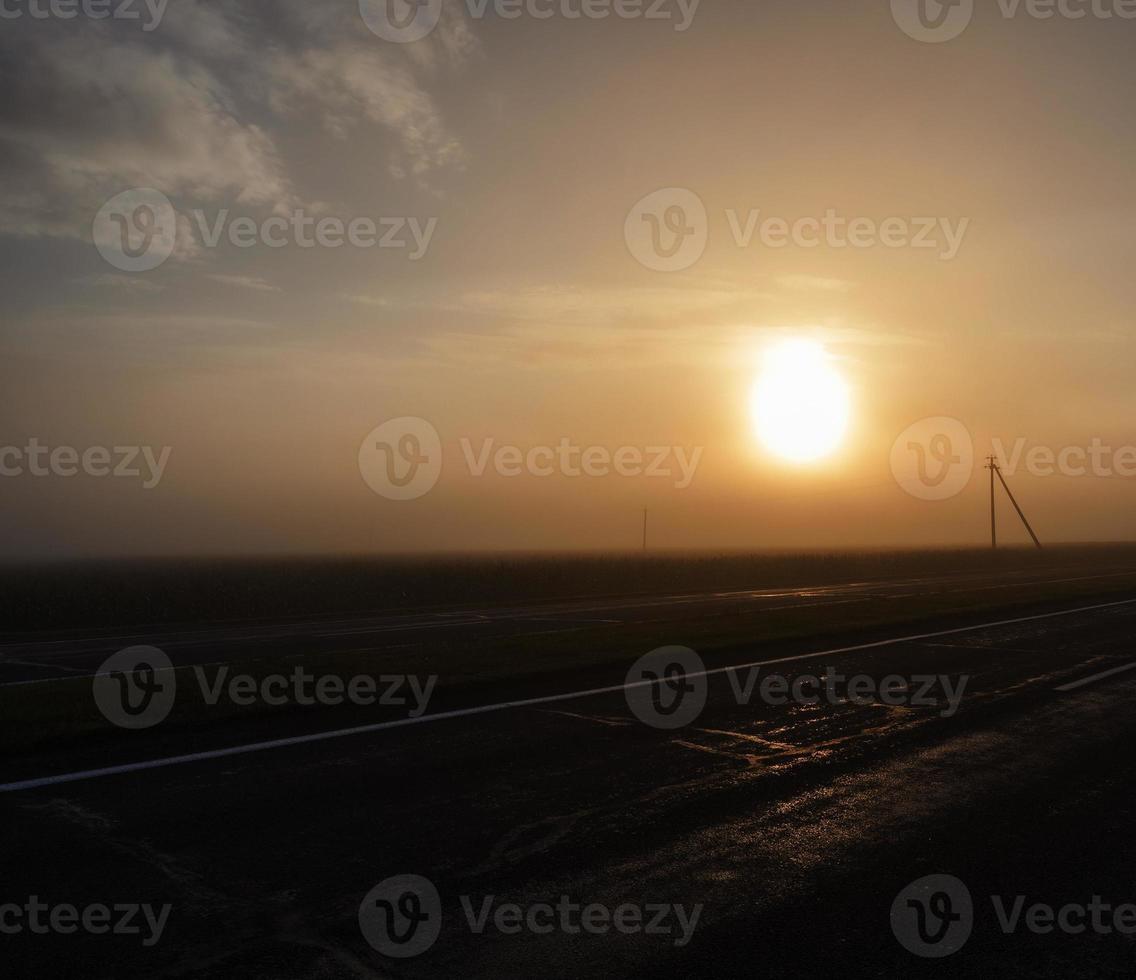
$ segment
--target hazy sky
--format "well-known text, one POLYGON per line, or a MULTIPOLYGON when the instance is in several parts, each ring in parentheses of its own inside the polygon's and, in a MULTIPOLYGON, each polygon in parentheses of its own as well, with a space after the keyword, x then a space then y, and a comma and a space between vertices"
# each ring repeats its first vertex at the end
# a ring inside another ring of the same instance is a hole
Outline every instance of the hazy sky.
MULTIPOLYGON (((171 0, 157 17, 137 0, 140 19, 32 16, 28 0, 7 0, 1 28, 0 176, 3 429, 0 486, 5 555, 636 547, 646 505, 655 546, 718 548, 982 542, 987 534, 984 472, 947 499, 928 502, 902 490, 893 473, 892 446, 908 426, 940 415, 961 421, 981 458, 992 440, 1061 449, 1136 445, 1133 405, 1136 23, 1069 0, 1062 15, 1039 19, 1031 7, 981 2, 959 36, 931 44, 903 31, 905 0, 662 1, 658 18, 575 17, 582 0, 537 0, 514 17, 447 0, 436 30, 412 44, 388 40, 368 28, 356 0, 268 0, 226 4, 171 0), (778 458, 757 439, 748 403, 767 350, 787 338, 823 344, 850 395, 848 432, 835 454, 806 465, 778 458), (359 447, 378 425, 404 416, 427 420, 441 439, 441 475, 430 491, 410 502, 376 494, 360 474, 359 447), (148 272, 117 268, 91 241, 105 202, 135 187, 162 192, 178 214, 169 257, 148 272), (596 447, 612 454, 667 448, 671 479, 644 473, 569 476, 550 450, 508 477, 492 462, 474 474, 488 438, 496 448, 596 447), (30 473, 31 439, 48 448, 170 447, 159 481, 94 474, 30 473), (685 268, 663 272, 640 259, 652 222, 634 209, 645 196, 669 187, 694 196, 706 212, 658 210, 659 232, 703 252, 685 268), (389 246, 300 247, 294 215, 372 221, 389 246), (234 246, 230 221, 274 218, 285 245, 234 246), (861 245, 843 247, 816 231, 826 214, 861 222, 861 245), (805 220, 809 239, 778 241, 778 221, 798 229, 805 220), (934 219, 929 247, 913 247, 923 219, 934 219), (678 459, 697 464, 684 486, 678 459)), ((1136 452, 1130 475, 1048 475, 1020 460, 1009 480, 1045 540, 1135 538, 1136 452)), ((367 0, 371 24, 386 6, 367 0)))

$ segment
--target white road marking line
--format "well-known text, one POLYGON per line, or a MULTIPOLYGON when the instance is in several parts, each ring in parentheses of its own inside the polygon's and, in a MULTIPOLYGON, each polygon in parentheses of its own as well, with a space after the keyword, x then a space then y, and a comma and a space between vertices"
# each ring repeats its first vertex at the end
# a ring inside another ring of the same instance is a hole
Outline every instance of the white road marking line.
POLYGON ((1018 653, 1032 656, 1037 651, 1033 650, 1001 646, 981 646, 970 644, 932 643, 924 643, 920 645, 930 648, 962 650, 976 652, 1018 653))
MULTIPOLYGON (((69 670, 75 672, 78 676, 54 677, 15 681, 8 681, 0 682, 0 689, 21 686, 49 684, 57 684, 63 681, 69 681, 92 680, 100 674, 97 672, 91 673, 88 668, 70 668, 58 667, 52 669, 69 670)), ((186 664, 155 668, 154 673, 197 670, 197 668, 234 666, 234 661, 216 661, 199 664, 186 664)), ((0 669, 6 664, 17 664, 22 662, 0 658, 0 669)), ((250 660, 239 662, 248 665, 259 664, 261 660, 250 660)), ((344 653, 369 652, 368 647, 361 650, 340 651, 344 653)), ((44 667, 49 665, 40 664, 44 667)))
POLYGON ((545 714, 569 718, 577 720, 583 720, 610 727, 629 727, 634 723, 630 720, 625 718, 621 719, 605 718, 581 713, 549 709, 544 711, 545 714))
MULTIPOLYGON (((671 681, 676 678, 663 678, 473 707, 318 733, 290 737, 152 760, 0 784, 0 793, 6 793, 221 758, 363 734, 529 707, 558 703, 653 686, 671 681)), ((866 643, 684 674, 683 678, 707 677, 758 667, 883 648, 888 646, 1070 616, 1093 611, 1136 605, 1136 598, 1072 609, 866 643)))
POLYGON ((1136 669, 1136 662, 1108 670, 1059 686, 1054 689, 1059 692, 1068 692, 1102 679, 1124 672, 1134 669, 1136 669))
POLYGON ((75 668, 52 664, 48 664, 15 659, 0 658, 0 664, 9 664, 19 666, 24 666, 75 673, 86 673, 86 668, 75 668))

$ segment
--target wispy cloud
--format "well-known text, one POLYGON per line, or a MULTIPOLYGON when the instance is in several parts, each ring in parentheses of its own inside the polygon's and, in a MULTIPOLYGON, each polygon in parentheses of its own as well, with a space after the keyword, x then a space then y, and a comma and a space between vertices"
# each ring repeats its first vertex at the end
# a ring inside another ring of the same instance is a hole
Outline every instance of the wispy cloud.
POLYGON ((393 304, 387 297, 375 297, 359 294, 349 294, 342 297, 350 302, 362 305, 376 307, 389 307, 393 304))
POLYGON ((273 85, 272 104, 278 113, 296 113, 308 108, 318 111, 322 126, 337 139, 344 140, 365 123, 377 124, 396 136, 397 143, 388 154, 387 171, 395 177, 411 174, 425 182, 434 171, 461 165, 465 153, 459 141, 448 131, 433 100, 408 69, 389 63, 379 47, 346 44, 327 49, 311 49, 297 56, 290 54, 271 59, 269 71, 273 85))
POLYGON ((227 285, 259 291, 270 292, 279 292, 281 288, 270 283, 262 278, 246 276, 221 274, 210 274, 208 278, 227 285))
POLYGON ((799 290, 813 290, 825 292, 846 292, 852 287, 853 283, 841 279, 821 277, 803 274, 781 276, 776 280, 779 285, 788 289, 799 290))
POLYGON ((740 307, 762 298, 761 292, 714 287, 592 288, 549 285, 506 290, 467 292, 444 304, 454 311, 488 314, 517 320, 558 322, 601 323, 624 319, 653 320, 670 320, 740 307))
POLYGON ((245 202, 263 203, 288 199, 293 192, 274 142, 264 129, 235 116, 225 84, 200 65, 136 44, 69 38, 31 41, 25 31, 22 45, 7 37, 0 45, 14 66, 5 78, 6 97, 0 105, 0 141, 4 145, 0 215, 8 234, 84 237, 96 210, 106 198, 129 187, 155 187, 169 195, 206 200, 226 195, 245 202))
MULTIPOLYGON (((111 22, 59 22, 50 31, 26 19, 7 22, 0 38, 0 78, 6 95, 0 102, 0 223, 6 236, 88 238, 93 215, 108 198, 131 187, 155 187, 181 208, 237 203, 278 212, 308 199, 331 199, 339 187, 318 186, 319 175, 306 170, 304 191, 298 190, 294 162, 286 147, 297 125, 307 125, 306 112, 337 139, 374 134, 389 176, 407 175, 424 186, 435 185, 440 173, 461 166, 466 154, 426 87, 439 62, 458 66, 475 47, 462 18, 448 17, 438 35, 414 57, 389 45, 362 41, 360 19, 347 8, 319 11, 293 0, 234 8, 186 0, 169 6, 160 32, 119 32, 111 22)), ((193 253, 179 248, 178 259, 193 253)))
POLYGON ((110 273, 82 277, 79 282, 89 286, 119 289, 133 295, 143 295, 160 293, 163 289, 163 285, 152 280, 141 277, 110 273))

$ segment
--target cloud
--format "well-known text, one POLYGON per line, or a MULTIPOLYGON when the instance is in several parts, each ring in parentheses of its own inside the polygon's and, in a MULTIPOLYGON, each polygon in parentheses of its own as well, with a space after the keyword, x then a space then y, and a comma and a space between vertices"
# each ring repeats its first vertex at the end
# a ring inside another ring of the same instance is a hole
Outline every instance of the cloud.
POLYGON ((10 67, 4 78, 6 97, 0 105, 0 143, 4 160, 0 212, 8 233, 82 238, 100 204, 112 194, 133 187, 154 186, 168 195, 199 199, 231 195, 241 202, 263 203, 288 199, 293 193, 273 141, 261 127, 239 120, 228 105, 224 85, 203 67, 137 44, 120 44, 103 35, 102 44, 79 38, 52 39, 32 44, 3 44, 10 67))
POLYGON ((382 297, 374 297, 356 294, 350 294, 342 297, 351 302, 363 305, 377 307, 388 307, 392 304, 388 298, 382 297))
POLYGON ((427 40, 405 46, 408 57, 420 67, 432 69, 438 67, 439 63, 446 63, 454 67, 460 67, 480 51, 480 46, 470 27, 469 21, 465 16, 462 3, 445 3, 439 23, 427 40))
POLYGON ((164 287, 160 284, 140 277, 111 273, 105 273, 83 277, 78 281, 83 284, 96 287, 113 288, 123 290, 130 294, 139 295, 160 293, 164 287))
POLYGON ((237 275, 211 274, 207 278, 228 285, 260 291, 273 292, 279 292, 280 288, 261 278, 237 275))
POLYGON ((741 307, 762 297, 761 293, 746 290, 700 286, 640 288, 583 288, 547 285, 508 290, 467 292, 448 304, 447 308, 459 311, 490 314, 518 320, 534 321, 599 323, 625 319, 650 320, 669 320, 741 307))
POLYGON ((521 286, 509 289, 468 291, 429 302, 364 295, 343 296, 358 304, 421 314, 436 325, 420 333, 405 357, 408 362, 526 369, 552 366, 561 369, 642 369, 657 365, 709 364, 728 368, 769 338, 808 336, 844 351, 925 345, 925 337, 872 325, 850 325, 839 318, 793 321, 774 319, 770 293, 709 278, 675 285, 634 288, 580 287, 556 284, 521 286), (451 321, 438 323, 441 314, 453 314, 451 321))
POLYGON ((327 130, 342 139, 370 130, 381 136, 389 174, 408 175, 427 187, 439 172, 461 166, 465 152, 417 75, 431 76, 440 62, 457 66, 475 46, 462 22, 447 16, 443 30, 414 57, 370 39, 351 4, 331 7, 281 0, 268 4, 253 0, 237 9, 187 0, 170 6, 159 30, 144 34, 110 21, 59 22, 46 26, 26 19, 6 22, 0 38, 0 79, 5 95, 0 102, 0 221, 7 236, 88 239, 94 213, 112 195, 133 187, 153 187, 165 193, 179 209, 232 202, 279 212, 299 205, 304 198, 333 198, 319 182, 328 172, 305 170, 311 194, 297 190, 289 148, 305 112, 316 113, 327 130))
POLYGON ((279 113, 295 113, 306 107, 318 110, 325 129, 338 139, 346 139, 365 122, 375 123, 396 135, 398 143, 388 155, 388 172, 393 176, 413 175, 425 184, 429 173, 461 165, 465 152, 457 139, 450 135, 432 99, 408 70, 385 62, 381 48, 345 45, 332 49, 312 49, 297 55, 281 55, 271 60, 269 70, 273 79, 273 105, 279 113))
POLYGON ((509 370, 546 369, 583 371, 645 372, 658 367, 704 367, 728 371, 754 354, 764 342, 777 337, 810 337, 839 351, 853 353, 880 347, 923 346, 927 341, 886 331, 832 325, 785 327, 734 321, 640 324, 575 323, 570 330, 553 323, 504 323, 492 328, 442 330, 421 336, 418 353, 407 354, 405 361, 429 368, 440 364, 509 370))
POLYGON ((512 369, 538 369, 640 371, 659 365, 729 364, 753 330, 736 324, 713 329, 692 325, 665 327, 613 327, 601 325, 578 325, 568 331, 553 325, 511 324, 483 331, 442 331, 421 338, 424 363, 443 363, 512 369))
POLYGON ((826 278, 803 274, 781 276, 777 280, 778 284, 788 289, 807 290, 814 290, 828 292, 845 292, 851 288, 852 283, 848 281, 834 278, 826 278))

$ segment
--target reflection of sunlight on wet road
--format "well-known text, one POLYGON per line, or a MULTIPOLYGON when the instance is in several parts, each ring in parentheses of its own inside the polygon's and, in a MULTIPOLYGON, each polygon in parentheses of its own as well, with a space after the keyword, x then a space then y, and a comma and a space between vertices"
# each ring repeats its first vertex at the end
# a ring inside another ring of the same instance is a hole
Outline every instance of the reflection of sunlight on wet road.
MULTIPOLYGON (((895 730, 899 725, 916 722, 917 710, 904 706, 865 704, 844 701, 834 706, 811 705, 795 706, 788 709, 789 722, 782 716, 751 720, 741 727, 721 728, 694 726, 685 729, 668 740, 669 745, 737 760, 748 766, 785 761, 827 752, 846 744, 895 730), (760 747, 761 751, 746 751, 751 747, 760 747)), ((609 727, 629 727, 637 723, 625 717, 559 710, 545 710, 541 712, 609 727)))
POLYGON ((746 731, 693 727, 681 738, 674 738, 671 743, 687 749, 734 758, 751 766, 794 762, 803 757, 820 757, 848 743, 864 740, 891 731, 913 719, 914 712, 910 708, 877 704, 865 705, 846 702, 836 706, 798 706, 789 710, 794 719, 786 726, 781 718, 752 722, 746 731), (763 752, 745 751, 745 746, 762 746, 763 752))

